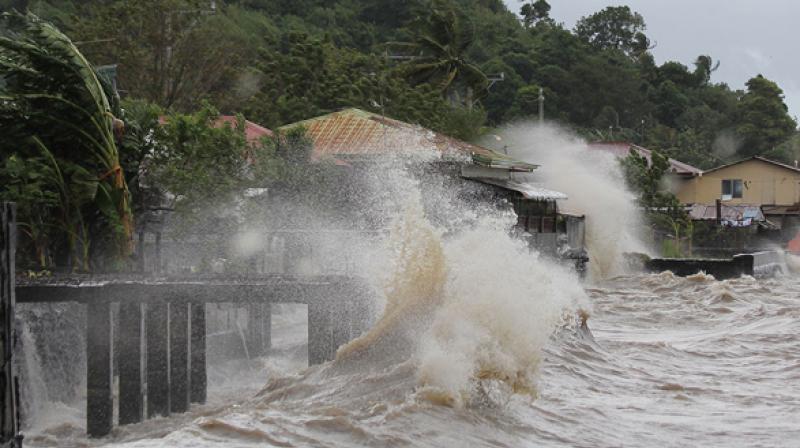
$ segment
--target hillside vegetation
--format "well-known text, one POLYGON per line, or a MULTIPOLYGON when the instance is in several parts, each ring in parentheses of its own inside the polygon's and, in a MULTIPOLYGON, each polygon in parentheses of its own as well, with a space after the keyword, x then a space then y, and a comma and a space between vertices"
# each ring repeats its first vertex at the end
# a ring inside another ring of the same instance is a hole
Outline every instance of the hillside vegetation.
POLYGON ((790 162, 798 157, 794 138, 796 123, 788 114, 779 86, 755 73, 742 91, 712 80, 718 62, 710 55, 699 55, 691 66, 672 61, 659 65, 654 60, 644 18, 627 7, 609 7, 580 20, 573 31, 549 18, 550 5, 544 0, 522 4, 521 11, 509 11, 501 0, 340 0, 232 0, 211 2, 207 0, 51 0, 30 2, 30 10, 56 22, 95 65, 118 64, 119 85, 127 95, 180 111, 198 110, 200 99, 207 99, 224 113, 243 112, 248 118, 271 128, 349 106, 380 112, 471 140, 486 127, 537 115, 539 88, 545 93, 547 118, 571 127, 593 140, 630 140, 704 168, 757 153, 790 162))

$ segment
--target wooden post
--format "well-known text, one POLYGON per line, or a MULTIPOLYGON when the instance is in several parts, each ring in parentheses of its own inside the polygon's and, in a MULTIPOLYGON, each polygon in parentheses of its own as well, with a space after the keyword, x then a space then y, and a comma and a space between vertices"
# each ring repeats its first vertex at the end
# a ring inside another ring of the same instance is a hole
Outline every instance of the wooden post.
POLYGON ((0 359, 6 360, 0 366, 0 432, 0 445, 4 445, 11 441, 21 437, 19 433, 19 416, 17 380, 14 368, 15 322, 15 260, 16 238, 16 214, 15 205, 10 203, 0 203, 0 359))
POLYGON ((147 404, 147 416, 151 418, 158 415, 168 416, 170 412, 169 353, 168 347, 169 323, 168 311, 169 307, 167 303, 153 303, 147 305, 145 328, 146 328, 147 404))
POLYGON ((170 411, 176 413, 188 412, 189 405, 189 304, 185 302, 179 302, 169 304, 169 322, 170 328, 169 332, 170 346, 170 411))
POLYGON ((191 303, 190 308, 190 378, 189 382, 190 390, 190 401, 193 403, 205 403, 207 396, 206 344, 206 324, 205 303, 191 303))
POLYGON ((86 340, 87 350, 87 434, 91 437, 102 437, 109 434, 113 426, 113 398, 112 389, 113 383, 112 360, 112 343, 113 335, 112 314, 110 304, 106 302, 98 302, 87 305, 87 335, 86 340))
POLYGON ((333 335, 331 329, 331 313, 327 308, 325 303, 318 301, 313 301, 308 304, 308 361, 309 365, 313 365, 320 364, 333 358, 334 351, 333 346, 333 335))
POLYGON ((119 425, 137 423, 142 421, 144 413, 142 346, 143 345, 144 325, 143 305, 141 303, 129 302, 120 304, 119 327, 119 351, 118 355, 119 381, 119 425))

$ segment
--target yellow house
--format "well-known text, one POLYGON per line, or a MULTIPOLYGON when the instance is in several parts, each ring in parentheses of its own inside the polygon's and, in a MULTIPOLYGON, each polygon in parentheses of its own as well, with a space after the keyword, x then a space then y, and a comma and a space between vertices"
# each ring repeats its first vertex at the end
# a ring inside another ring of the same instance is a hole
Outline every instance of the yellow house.
POLYGON ((751 158, 712 169, 684 180, 674 185, 678 199, 685 204, 713 204, 719 199, 730 205, 746 204, 750 205, 790 207, 800 203, 800 169, 761 157, 756 156, 751 158))

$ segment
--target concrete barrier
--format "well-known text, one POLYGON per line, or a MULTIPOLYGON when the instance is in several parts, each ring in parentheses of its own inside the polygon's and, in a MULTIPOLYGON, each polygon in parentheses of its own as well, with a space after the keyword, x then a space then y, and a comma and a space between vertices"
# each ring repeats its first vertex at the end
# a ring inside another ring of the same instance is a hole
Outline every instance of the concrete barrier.
POLYGON ((760 277, 775 275, 784 271, 785 261, 785 253, 781 251, 764 251, 753 253, 736 255, 730 259, 689 259, 667 258, 650 259, 645 261, 644 265, 647 270, 654 272, 670 271, 679 276, 688 276, 703 272, 713 276, 718 279, 736 278, 745 275, 760 277))

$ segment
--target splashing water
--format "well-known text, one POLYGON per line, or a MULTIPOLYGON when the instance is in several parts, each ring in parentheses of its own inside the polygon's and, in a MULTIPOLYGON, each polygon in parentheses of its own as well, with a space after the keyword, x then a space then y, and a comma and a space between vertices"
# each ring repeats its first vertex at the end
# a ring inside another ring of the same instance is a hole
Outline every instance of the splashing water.
POLYGON ((533 181, 542 182, 548 187, 566 193, 570 198, 559 205, 564 209, 586 215, 586 243, 590 258, 589 268, 593 279, 597 280, 607 278, 624 273, 623 255, 628 252, 650 253, 640 233, 643 228, 640 213, 635 204, 635 197, 627 188, 617 159, 609 153, 590 149, 586 143, 551 124, 545 125, 523 123, 504 127, 500 132, 502 145, 507 145, 510 155, 525 161, 543 165, 532 174, 533 181))
POLYGON ((473 227, 447 239, 424 218, 422 207, 418 201, 411 201, 394 227, 390 240, 393 244, 394 270, 386 289, 387 302, 383 316, 368 333, 340 349, 337 355, 337 364, 355 358, 372 357, 371 353, 389 354, 398 362, 412 355, 417 366, 416 376, 423 395, 439 403, 460 406, 469 401, 479 382, 493 380, 502 383, 514 392, 535 395, 535 383, 543 347, 568 310, 584 300, 585 294, 574 277, 561 268, 550 264, 509 236, 509 231, 516 219, 511 214, 482 218, 473 227))

